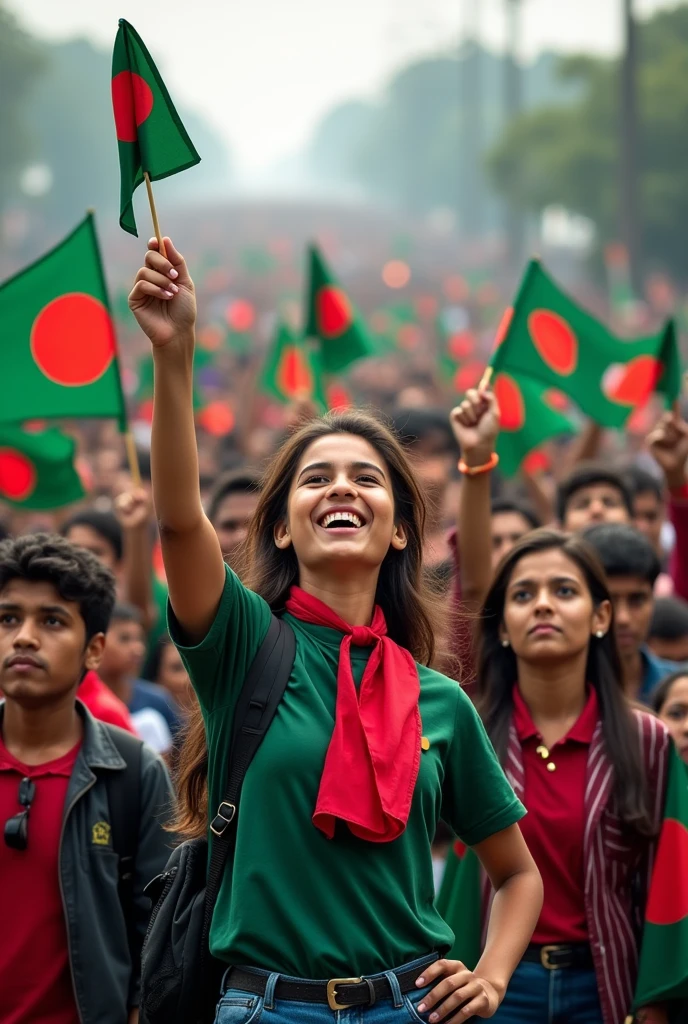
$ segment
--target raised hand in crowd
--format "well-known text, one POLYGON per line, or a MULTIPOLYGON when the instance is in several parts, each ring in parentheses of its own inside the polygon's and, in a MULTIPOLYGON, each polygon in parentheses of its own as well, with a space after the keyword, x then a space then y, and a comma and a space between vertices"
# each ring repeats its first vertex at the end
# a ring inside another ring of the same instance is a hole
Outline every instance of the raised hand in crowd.
POLYGON ((688 423, 673 409, 664 414, 647 439, 649 449, 664 473, 668 489, 672 491, 679 491, 685 487, 688 482, 686 471, 686 464, 688 460, 688 423))
POLYGON ((114 501, 114 511, 122 528, 123 548, 122 586, 125 598, 141 611, 146 629, 153 628, 158 612, 153 597, 153 573, 151 553, 151 530, 153 518, 153 504, 151 495, 143 487, 121 493, 114 501))
POLYGON ((170 597, 176 616, 189 639, 202 640, 213 620, 224 587, 225 569, 222 553, 215 531, 204 513, 200 490, 193 403, 193 359, 196 307, 194 287, 184 259, 169 238, 164 238, 167 256, 163 257, 154 238, 149 242, 144 265, 138 272, 129 300, 130 308, 153 345, 155 400, 151 445, 152 482, 170 597))
POLYGON ((161 348, 174 340, 187 343, 186 347, 193 352, 193 332, 196 316, 195 289, 184 259, 167 236, 164 240, 167 256, 161 255, 156 238, 150 239, 144 265, 137 273, 134 286, 129 296, 129 307, 144 332, 150 340, 154 348, 161 348))
POLYGON ((457 535, 463 600, 473 609, 480 605, 490 585, 492 576, 492 545, 490 523, 491 503, 490 470, 495 462, 494 454, 499 428, 499 407, 493 391, 472 389, 467 392, 462 402, 450 413, 450 422, 461 452, 460 467, 465 474, 460 493, 457 520, 457 535))
POLYGON ((676 533, 670 568, 675 596, 688 600, 688 477, 687 471, 688 449, 688 424, 675 409, 665 413, 647 439, 649 450, 664 473, 666 484, 670 493, 669 514, 676 533))

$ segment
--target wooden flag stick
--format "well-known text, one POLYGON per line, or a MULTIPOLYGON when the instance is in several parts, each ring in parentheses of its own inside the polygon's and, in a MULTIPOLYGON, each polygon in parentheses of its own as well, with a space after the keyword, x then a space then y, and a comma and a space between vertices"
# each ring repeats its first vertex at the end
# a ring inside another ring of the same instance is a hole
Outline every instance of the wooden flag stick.
POLYGON ((154 198, 149 173, 144 170, 144 176, 154 229, 154 232, 158 242, 159 248, 159 252, 166 258, 166 249, 161 232, 154 198))
POLYGON ((141 486, 141 477, 137 451, 134 437, 130 430, 124 432, 124 438, 126 451, 133 487, 138 490, 141 486))
POLYGON ((488 365, 485 370, 482 376, 478 386, 478 391, 481 392, 485 391, 490 385, 493 373, 493 367, 488 365))

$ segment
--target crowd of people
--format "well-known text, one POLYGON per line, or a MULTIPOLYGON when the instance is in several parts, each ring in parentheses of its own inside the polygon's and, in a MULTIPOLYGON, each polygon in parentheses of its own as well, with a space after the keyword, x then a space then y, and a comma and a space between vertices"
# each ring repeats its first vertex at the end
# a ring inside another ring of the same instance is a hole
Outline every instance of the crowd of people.
POLYGON ((621 1024, 632 1015, 646 1024, 686 1021, 686 999, 634 1007, 644 917, 672 763, 688 763, 688 423, 678 407, 661 415, 642 447, 621 459, 594 424, 554 450, 549 469, 504 481, 495 456, 500 412, 490 388, 469 390, 451 414, 432 405, 421 372, 382 417, 349 408, 320 416, 304 401, 269 433, 260 425, 240 454, 224 444, 197 447, 192 396, 196 300, 185 260, 168 238, 166 257, 153 239, 128 301, 155 359, 155 397, 150 454, 140 452, 142 486, 133 487, 113 442, 93 449, 93 498, 72 515, 7 515, 0 550, 0 800, 0 890, 5 911, 0 966, 0 1024, 146 1024, 140 1004, 140 955, 151 913, 144 887, 162 872, 177 842, 203 835, 221 803, 239 694, 275 612, 294 630, 297 648, 289 684, 243 788, 234 858, 224 871, 210 931, 210 951, 227 968, 217 995, 216 1024, 360 1021, 364 1024, 493 1019, 504 1024, 621 1024), (477 854, 481 873, 480 956, 470 966, 458 940, 444 864, 455 837, 477 854))

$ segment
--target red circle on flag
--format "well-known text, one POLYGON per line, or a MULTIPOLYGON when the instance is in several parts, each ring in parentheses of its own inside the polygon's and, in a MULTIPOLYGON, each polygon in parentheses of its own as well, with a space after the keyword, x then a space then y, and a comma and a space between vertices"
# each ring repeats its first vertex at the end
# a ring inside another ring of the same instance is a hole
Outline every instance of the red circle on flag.
POLYGON ((110 316, 103 303, 85 293, 73 293, 60 296, 49 303, 39 312, 32 326, 30 345, 33 358, 41 372, 51 381, 62 386, 78 387, 94 383, 107 371, 115 355, 116 345, 114 332, 110 316))
POLYGON ((646 910, 646 919, 648 923, 656 925, 671 925, 688 917, 688 876, 684 868, 688 863, 688 829, 676 819, 666 818, 662 827, 646 910))
POLYGON ((521 389, 515 380, 504 372, 497 376, 494 385, 494 392, 500 411, 500 427, 506 431, 519 431, 525 423, 525 405, 521 389))
POLYGON ((528 328, 534 344, 541 358, 550 369, 558 374, 567 376, 574 372, 578 363, 578 340, 573 330, 565 319, 550 310, 539 309, 532 312, 528 318, 528 328))
POLYGON ((329 410, 340 410, 350 408, 353 404, 352 398, 347 389, 340 383, 333 383, 327 390, 327 402, 329 410))
POLYGON ((301 351, 295 346, 289 345, 284 351, 277 372, 277 381, 279 389, 284 395, 290 398, 300 398, 311 395, 313 390, 313 377, 310 369, 305 360, 301 351))
POLYGON ((479 361, 472 361, 467 363, 458 369, 454 377, 454 386, 456 391, 462 393, 477 386, 481 379, 485 369, 485 364, 479 361))
POLYGON ((22 501, 28 498, 35 488, 37 477, 35 466, 27 456, 13 448, 0 448, 0 496, 15 501, 22 501))
POLYGON ((551 467, 551 461, 547 453, 539 448, 535 448, 524 457, 522 464, 522 469, 527 475, 534 476, 548 471, 551 467))
POLYGON ((151 114, 154 103, 153 93, 147 82, 138 74, 125 70, 113 77, 111 84, 111 90, 116 132, 119 141, 130 143, 137 141, 137 129, 151 114))
POLYGON ((349 329, 353 320, 351 305, 347 296, 339 287, 331 285, 325 285, 316 294, 316 320, 319 333, 326 339, 339 337, 349 329))
POLYGON ((209 403, 197 416, 197 422, 206 432, 217 438, 231 433, 235 425, 235 415, 228 404, 220 400, 209 403))
POLYGON ((602 387, 604 393, 609 399, 622 405, 637 406, 643 405, 656 386, 662 375, 663 363, 651 355, 642 355, 632 359, 625 367, 621 364, 612 364, 607 370, 603 378, 602 387))

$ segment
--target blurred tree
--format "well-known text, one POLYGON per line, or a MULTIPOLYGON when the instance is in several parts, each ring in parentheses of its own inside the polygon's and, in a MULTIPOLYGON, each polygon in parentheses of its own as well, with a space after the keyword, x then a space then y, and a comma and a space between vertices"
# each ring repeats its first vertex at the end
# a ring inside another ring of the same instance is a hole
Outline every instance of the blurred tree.
POLYGON ((16 20, 4 7, 0 0, 0 140, 0 210, 18 187, 18 175, 22 168, 34 155, 32 133, 28 126, 27 101, 31 90, 46 65, 39 46, 18 24, 16 20))
MULTIPOLYGON (((476 98, 471 92, 471 83, 481 83, 483 121, 481 135, 488 145, 496 140, 502 120, 502 58, 470 43, 457 54, 435 55, 417 60, 397 71, 377 104, 354 101, 345 103, 328 113, 315 131, 307 156, 310 172, 325 184, 360 186, 378 201, 422 213, 442 206, 457 212, 461 224, 471 223, 472 191, 483 172, 482 156, 465 143, 470 129, 470 109, 476 98), (480 77, 465 65, 480 61, 480 77)), ((547 98, 562 104, 578 97, 579 83, 555 78, 556 57, 545 53, 523 71, 524 104, 527 108, 547 98)), ((485 227, 498 224, 498 209, 495 192, 486 198, 485 227)))
POLYGON ((307 151, 306 158, 313 173, 324 181, 336 184, 350 184, 355 177, 355 159, 363 141, 371 126, 376 115, 374 107, 369 103, 359 100, 351 100, 336 106, 325 116, 316 129, 307 151))
MULTIPOLYGON (((496 188, 514 206, 537 213, 550 204, 559 204, 591 218, 597 227, 601 244, 618 239, 620 230, 618 185, 619 121, 618 62, 582 56, 561 60, 561 79, 580 84, 580 100, 564 109, 549 104, 519 117, 490 154, 489 167, 496 188)), ((662 265, 684 278, 688 275, 688 258, 684 226, 688 217, 688 182, 685 175, 688 154, 688 5, 660 12, 639 27, 640 182, 644 245, 648 264, 662 265)))

